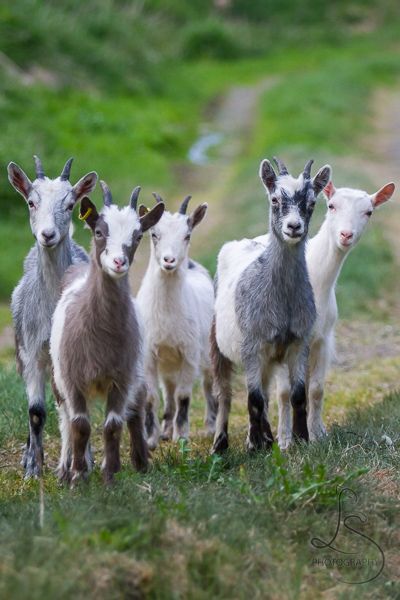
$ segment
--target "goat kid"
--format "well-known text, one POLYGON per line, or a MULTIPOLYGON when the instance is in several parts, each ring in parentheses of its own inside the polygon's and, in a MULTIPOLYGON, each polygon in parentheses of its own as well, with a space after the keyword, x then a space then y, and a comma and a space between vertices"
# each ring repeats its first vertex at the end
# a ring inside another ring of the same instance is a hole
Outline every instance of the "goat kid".
POLYGON ((26 477, 37 476, 41 473, 43 462, 42 433, 46 417, 45 400, 45 390, 46 370, 50 363, 48 349, 51 327, 51 319, 60 294, 61 280, 67 268, 72 264, 87 261, 87 256, 84 250, 70 238, 70 228, 73 209, 82 196, 91 192, 96 184, 98 175, 94 172, 88 173, 73 186, 69 181, 72 158, 67 161, 59 177, 53 180, 45 176, 41 161, 35 155, 36 177, 32 182, 17 164, 10 162, 8 166, 8 177, 11 184, 24 198, 29 208, 30 224, 36 243, 25 259, 23 276, 12 294, 11 305, 15 334, 17 370, 24 379, 29 407, 29 433, 26 448, 22 462, 26 477))
MULTIPOLYGON (((206 406, 205 424, 209 432, 213 433, 215 429, 216 404, 212 391, 212 380, 209 353, 209 332, 212 320, 214 299, 213 284, 208 272, 198 263, 189 259, 189 245, 193 230, 203 219, 207 210, 207 204, 201 204, 187 217, 186 212, 190 196, 183 201, 178 213, 165 212, 159 222, 151 230, 151 254, 148 268, 139 291, 137 299, 145 326, 145 366, 146 380, 149 388, 146 421, 149 448, 155 449, 160 436, 160 427, 158 419, 159 395, 159 378, 162 385, 165 405, 161 428, 162 439, 188 438, 189 432, 189 409, 193 385, 196 378, 202 374, 206 406)), ((155 194, 157 201, 161 203, 161 198, 155 194)))
MULTIPOLYGON (((324 436, 327 432, 322 419, 324 388, 326 376, 334 354, 334 331, 338 316, 335 288, 342 267, 350 251, 358 242, 375 210, 392 197, 395 187, 393 183, 388 183, 372 195, 362 190, 347 188, 336 189, 331 181, 324 189, 328 211, 319 231, 308 243, 306 249, 306 259, 310 280, 313 288, 317 312, 317 318, 311 335, 307 377, 308 427, 310 440, 314 441, 324 436)), ((280 448, 285 449, 290 445, 292 438, 290 409, 289 402, 290 387, 287 369, 283 367, 277 374, 277 387, 279 402, 279 425, 278 436, 280 448)), ((256 239, 265 245, 268 241, 268 236, 262 236, 256 239)))
POLYGON ((270 242, 261 252, 257 242, 247 239, 226 243, 219 253, 216 280, 215 318, 211 332, 212 360, 218 408, 217 422, 213 448, 214 452, 220 452, 228 448, 228 422, 231 400, 231 376, 234 363, 243 365, 246 376, 248 395, 249 425, 247 444, 249 450, 267 448, 272 444, 273 438, 268 419, 268 386, 276 365, 285 364, 290 376, 290 400, 294 410, 293 431, 299 438, 308 439, 304 377, 309 338, 316 316, 313 293, 306 268, 305 247, 309 224, 318 194, 329 181, 331 169, 326 165, 311 179, 311 166, 313 161, 309 161, 298 178, 292 177, 283 163, 275 159, 279 172, 278 176, 268 160, 261 161, 260 176, 270 200, 270 242))
POLYGON ((62 448, 59 466, 60 480, 71 480, 72 485, 79 479, 86 477, 91 467, 88 452, 90 429, 88 402, 92 395, 101 395, 106 398, 106 417, 104 425, 104 437, 105 455, 102 467, 105 482, 109 484, 120 467, 119 447, 123 423, 126 417, 130 435, 132 464, 140 471, 147 468, 147 448, 144 436, 144 405, 146 397, 146 388, 143 377, 142 350, 142 332, 134 301, 130 292, 128 273, 143 232, 156 224, 165 209, 161 202, 140 219, 135 211, 140 188, 134 189, 129 205, 121 210, 113 204, 110 189, 101 181, 105 205, 100 213, 88 198, 82 199, 80 213, 93 232, 93 239, 89 266, 73 269, 66 275, 66 284, 54 314, 50 348, 58 397, 62 448), (72 448, 72 465, 70 458, 72 448))

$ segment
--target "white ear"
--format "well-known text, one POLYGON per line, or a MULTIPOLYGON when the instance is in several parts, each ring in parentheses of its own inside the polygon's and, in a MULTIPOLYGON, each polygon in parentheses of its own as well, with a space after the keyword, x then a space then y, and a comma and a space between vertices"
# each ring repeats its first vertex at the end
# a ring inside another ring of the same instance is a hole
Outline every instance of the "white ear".
POLYGON ((377 191, 375 194, 371 195, 371 198, 374 208, 376 208, 391 198, 395 190, 395 184, 391 182, 387 184, 377 191))
POLYGON ((329 201, 336 192, 336 189, 332 181, 329 181, 325 187, 324 186, 323 193, 329 201))

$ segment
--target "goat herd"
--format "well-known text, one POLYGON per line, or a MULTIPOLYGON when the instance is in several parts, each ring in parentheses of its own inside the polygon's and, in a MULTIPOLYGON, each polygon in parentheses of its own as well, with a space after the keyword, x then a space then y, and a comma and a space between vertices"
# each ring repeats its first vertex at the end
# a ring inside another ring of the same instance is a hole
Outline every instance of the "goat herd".
POLYGON ((46 417, 45 402, 46 373, 51 365, 53 391, 57 401, 62 442, 58 473, 61 480, 74 484, 92 470, 88 405, 90 398, 103 395, 105 402, 103 480, 109 484, 120 467, 120 438, 125 420, 130 434, 132 464, 139 470, 147 469, 149 449, 155 449, 160 439, 188 438, 189 432, 189 410, 194 379, 202 377, 206 406, 205 422, 208 433, 214 434, 213 452, 221 452, 228 447, 228 423, 231 401, 231 377, 234 365, 243 366, 247 384, 249 421, 247 448, 252 451, 271 447, 273 437, 268 418, 269 387, 275 378, 279 402, 278 444, 285 450, 294 438, 314 441, 325 434, 322 413, 324 381, 333 351, 336 314, 335 284, 348 251, 357 243, 373 211, 392 196, 395 186, 391 182, 372 195, 358 189, 334 189, 328 164, 311 177, 311 159, 297 178, 290 175, 282 160, 274 159, 276 170, 268 160, 261 161, 260 176, 270 201, 269 233, 259 237, 225 243, 219 254, 214 288, 208 272, 188 255, 191 236, 208 211, 205 202, 186 215, 190 196, 186 197, 177 213, 167 212, 160 196, 154 193, 156 204, 150 209, 137 205, 140 188, 134 188, 128 206, 118 209, 105 182, 101 181, 104 203, 100 212, 87 196, 96 186, 97 174, 91 171, 72 186, 69 180, 72 159, 68 160, 60 176, 53 180, 45 176, 41 161, 35 155, 36 177, 32 182, 16 163, 8 164, 9 181, 28 203, 32 233, 37 241, 25 259, 23 276, 13 293, 11 304, 15 330, 17 367, 24 380, 29 403, 29 435, 23 461, 26 477, 39 476, 43 465, 42 435, 46 417), (151 235, 151 257, 136 300, 131 295, 128 274, 139 242, 148 229, 151 235), (74 205, 80 201, 79 217, 91 229, 93 241, 90 256, 71 239, 70 226, 74 205), (307 242, 308 228, 319 192, 324 191, 329 209, 318 233, 307 242), (158 418, 160 384, 163 392, 164 410, 161 425, 158 418))

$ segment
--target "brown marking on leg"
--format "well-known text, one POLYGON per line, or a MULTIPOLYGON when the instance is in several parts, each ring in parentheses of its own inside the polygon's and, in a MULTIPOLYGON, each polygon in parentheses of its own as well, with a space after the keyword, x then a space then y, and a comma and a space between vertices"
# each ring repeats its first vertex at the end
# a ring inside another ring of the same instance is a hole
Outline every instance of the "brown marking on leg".
POLYGON ((179 435, 186 436, 186 432, 185 429, 189 430, 189 425, 188 421, 189 417, 190 396, 177 397, 177 410, 175 418, 175 424, 178 431, 179 435))
POLYGON ((270 449, 274 440, 271 429, 267 417, 265 407, 266 402, 262 392, 258 389, 254 390, 249 390, 248 395, 249 426, 248 441, 247 445, 249 450, 270 449))
POLYGON ((72 419, 71 424, 72 450, 73 451, 71 472, 72 470, 72 483, 86 476, 87 472, 87 464, 85 458, 85 452, 90 436, 91 427, 88 418, 83 416, 79 416, 72 419))
POLYGON ((293 410, 293 434, 295 438, 309 441, 307 422, 307 409, 306 390, 304 382, 299 381, 295 383, 292 389, 291 398, 290 398, 293 410))
POLYGON ((119 422, 115 419, 111 419, 105 424, 103 433, 104 437, 104 444, 105 454, 103 474, 104 483, 108 484, 112 483, 114 474, 120 471, 121 467, 120 460, 120 443, 123 425, 122 418, 119 422))
POLYGON ((135 469, 141 472, 147 471, 148 465, 148 448, 144 433, 143 415, 141 409, 137 407, 129 407, 127 419, 127 424, 130 436, 130 446, 131 462, 135 469))
POLYGON ((214 382, 214 393, 218 408, 216 423, 216 428, 212 450, 213 453, 220 453, 226 450, 229 446, 228 433, 228 422, 232 396, 231 381, 233 370, 233 363, 221 353, 216 340, 216 324, 214 316, 211 328, 210 337, 210 352, 212 371, 214 382))

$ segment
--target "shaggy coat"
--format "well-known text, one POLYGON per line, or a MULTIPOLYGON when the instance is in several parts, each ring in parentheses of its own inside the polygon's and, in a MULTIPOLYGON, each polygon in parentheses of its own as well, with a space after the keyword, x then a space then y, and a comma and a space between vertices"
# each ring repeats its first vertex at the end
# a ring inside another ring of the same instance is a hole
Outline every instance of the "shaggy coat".
POLYGON ((88 261, 85 251, 70 238, 70 227, 73 208, 82 195, 90 192, 96 185, 97 177, 96 173, 89 173, 74 186, 68 181, 72 159, 67 162, 60 176, 53 180, 46 177, 39 159, 35 156, 36 168, 36 178, 32 183, 25 173, 14 163, 9 163, 8 172, 10 182, 25 199, 29 209, 30 223, 36 243, 25 259, 23 276, 12 294, 11 307, 15 331, 17 369, 24 379, 29 405, 29 435, 22 463, 25 469, 26 477, 37 476, 41 473, 43 458, 42 433, 46 417, 45 402, 45 390, 46 372, 50 362, 48 350, 53 312, 60 295, 61 280, 69 265, 88 261))
POLYGON ((59 393, 60 426, 62 435, 62 450, 59 467, 59 478, 74 482, 87 474, 91 467, 88 451, 90 432, 88 402, 94 395, 106 397, 106 419, 104 425, 105 458, 102 464, 105 482, 111 482, 115 473, 120 469, 119 447, 123 421, 127 418, 131 439, 131 460, 136 469, 143 470, 147 468, 147 449, 143 433, 143 414, 146 391, 143 376, 142 353, 142 336, 134 301, 131 296, 127 274, 143 232, 160 218, 165 207, 158 205, 140 220, 135 211, 138 191, 132 195, 131 205, 121 210, 110 203, 109 190, 102 181, 105 198, 104 210, 98 214, 93 204, 85 198, 81 206, 81 215, 92 229, 94 236, 89 265, 84 269, 75 269, 67 274, 67 283, 54 314, 50 351, 53 362, 55 384, 59 393))

